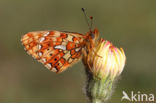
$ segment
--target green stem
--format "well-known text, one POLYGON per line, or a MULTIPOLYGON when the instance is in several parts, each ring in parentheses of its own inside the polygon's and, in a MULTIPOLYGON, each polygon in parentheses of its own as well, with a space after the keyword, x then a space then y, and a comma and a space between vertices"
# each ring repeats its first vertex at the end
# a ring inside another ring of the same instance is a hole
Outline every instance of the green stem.
POLYGON ((93 75, 90 71, 87 65, 86 68, 86 75, 87 75, 86 94, 88 97, 90 101, 90 103, 103 103, 107 101, 111 95, 112 91, 112 85, 113 81, 111 80, 109 76, 106 78, 101 78, 101 79, 97 77, 97 78, 93 76, 93 75))

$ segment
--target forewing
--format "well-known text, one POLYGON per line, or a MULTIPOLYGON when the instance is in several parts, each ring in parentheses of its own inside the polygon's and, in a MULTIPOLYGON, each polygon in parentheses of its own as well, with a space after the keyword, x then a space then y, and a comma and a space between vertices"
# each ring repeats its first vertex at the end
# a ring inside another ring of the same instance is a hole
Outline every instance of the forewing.
POLYGON ((42 63, 50 70, 58 73, 64 71, 68 67, 80 60, 82 52, 82 50, 85 44, 83 35, 78 33, 63 32, 55 31, 39 31, 35 32, 30 32, 24 35, 21 40, 23 45, 24 45, 26 51, 36 59, 40 62, 42 63))

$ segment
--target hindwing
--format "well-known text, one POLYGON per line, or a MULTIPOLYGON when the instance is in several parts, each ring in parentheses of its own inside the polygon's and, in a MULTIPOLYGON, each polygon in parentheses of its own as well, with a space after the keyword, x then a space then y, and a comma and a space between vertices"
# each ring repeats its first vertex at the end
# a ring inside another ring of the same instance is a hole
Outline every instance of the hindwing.
POLYGON ((85 40, 84 35, 77 33, 66 32, 54 31, 38 31, 34 32, 30 32, 24 35, 21 40, 23 45, 24 45, 25 49, 27 52, 27 53, 31 55, 40 62, 42 63, 50 70, 58 73, 64 71, 68 67, 80 60, 82 52, 83 47, 84 49, 85 44, 85 40))

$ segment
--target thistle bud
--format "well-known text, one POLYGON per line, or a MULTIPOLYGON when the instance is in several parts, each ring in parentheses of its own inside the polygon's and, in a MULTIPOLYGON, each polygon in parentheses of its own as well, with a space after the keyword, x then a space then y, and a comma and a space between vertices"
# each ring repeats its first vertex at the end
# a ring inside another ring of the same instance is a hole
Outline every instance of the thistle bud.
POLYGON ((87 64, 88 65, 86 69, 87 73, 89 73, 88 82, 86 89, 87 94, 90 99, 92 102, 93 103, 103 103, 103 101, 106 101, 111 95, 112 91, 112 87, 115 79, 120 75, 123 70, 125 64, 126 58, 125 54, 122 48, 119 49, 114 46, 108 41, 101 39, 98 43, 96 47, 92 48, 94 49, 88 53, 88 56, 86 60, 87 64), (89 70, 87 69, 88 67, 89 69, 89 70))
POLYGON ((116 77, 120 75, 123 70, 125 64, 125 60, 126 60, 125 54, 122 48, 119 49, 112 45, 109 41, 104 41, 106 40, 101 39, 98 44, 97 47, 96 46, 92 52, 89 52, 88 56, 88 60, 87 62, 90 68, 90 71, 94 74, 92 75, 96 78, 104 79, 108 77, 109 75, 112 80, 116 77))

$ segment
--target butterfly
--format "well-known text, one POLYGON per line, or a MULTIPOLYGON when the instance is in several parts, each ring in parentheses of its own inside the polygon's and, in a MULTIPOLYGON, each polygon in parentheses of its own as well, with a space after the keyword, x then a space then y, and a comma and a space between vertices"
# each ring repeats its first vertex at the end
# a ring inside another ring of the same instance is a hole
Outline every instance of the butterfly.
POLYGON ((89 52, 93 50, 92 48, 94 47, 98 38, 99 34, 98 30, 96 29, 93 30, 89 29, 91 30, 84 35, 80 33, 72 32, 68 32, 52 30, 46 31, 39 31, 29 32, 24 35, 21 39, 21 41, 27 53, 37 60, 42 63, 50 70, 57 73, 60 73, 67 69, 68 67, 73 65, 73 64, 78 62, 81 58, 82 56, 86 57, 88 53, 89 52))

